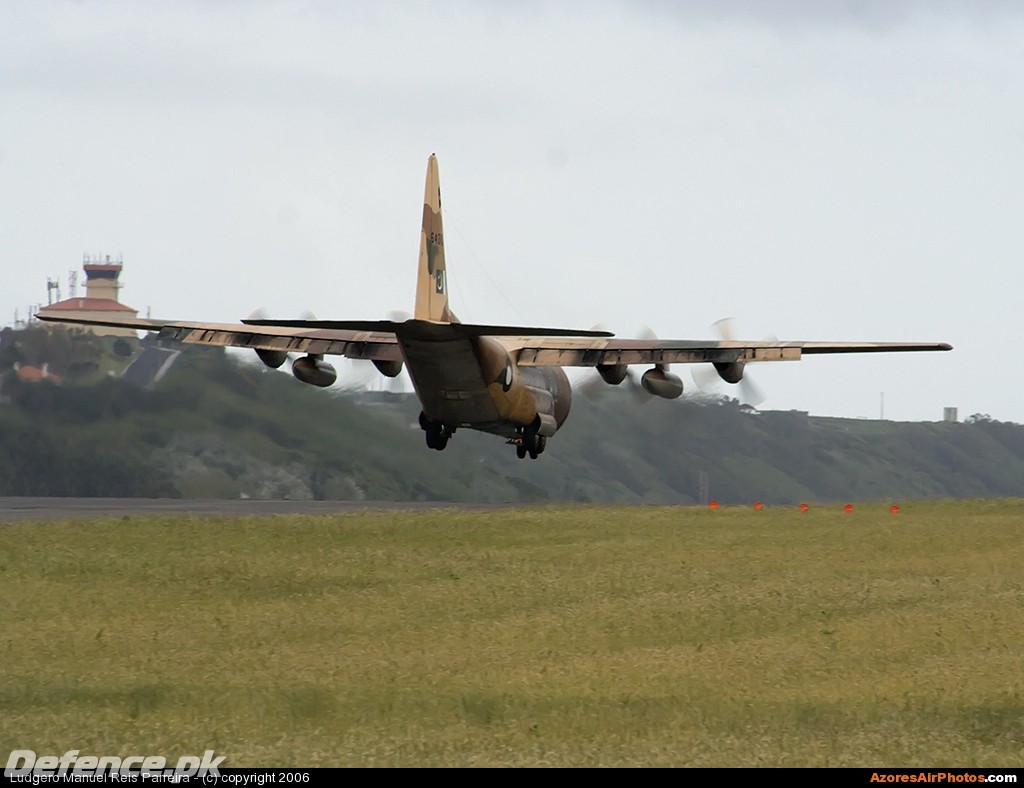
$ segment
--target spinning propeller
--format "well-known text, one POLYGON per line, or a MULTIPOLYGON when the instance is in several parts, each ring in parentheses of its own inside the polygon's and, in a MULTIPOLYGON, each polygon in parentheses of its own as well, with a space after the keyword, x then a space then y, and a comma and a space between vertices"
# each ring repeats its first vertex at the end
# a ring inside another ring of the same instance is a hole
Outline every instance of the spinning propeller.
MULTIPOLYGON (((586 399, 593 401, 601 394, 606 393, 609 385, 616 386, 626 382, 628 389, 639 404, 646 404, 655 396, 667 399, 674 399, 681 395, 683 388, 681 380, 669 371, 667 364, 656 364, 639 375, 628 365, 601 366, 581 380, 576 388, 586 399)), ((636 335, 636 339, 658 339, 652 329, 645 327, 636 335)), ((605 330, 602 324, 598 324, 594 330, 605 330)))
MULTIPOLYGON (((300 354, 281 350, 276 350, 256 349, 255 353, 266 366, 274 369, 278 369, 288 360, 294 361, 300 354)), ((273 318, 266 307, 261 306, 253 310, 249 315, 247 319, 252 320, 268 320, 273 318)), ((316 319, 310 310, 306 310, 302 319, 316 319)))
MULTIPOLYGON (((407 390, 406 384, 401 378, 402 366, 401 362, 384 361, 376 362, 363 359, 346 359, 350 374, 343 376, 343 385, 345 389, 355 391, 383 390, 393 393, 400 393, 407 390)), ((411 313, 403 310, 392 310, 387 313, 386 319, 393 322, 404 322, 412 317, 411 313)))
POLYGON ((627 368, 617 384, 612 380, 606 380, 596 372, 588 371, 577 383, 574 388, 581 395, 590 402, 595 402, 601 397, 609 393, 610 388, 617 386, 621 388, 626 388, 639 405, 643 405, 649 402, 654 396, 643 388, 637 375, 632 370, 627 368))
MULTIPOLYGON (((279 369, 286 361, 291 360, 291 371, 294 377, 304 383, 323 388, 331 387, 337 380, 337 374, 332 364, 324 361, 322 354, 305 354, 283 350, 255 348, 255 352, 263 364, 273 369, 279 369)), ((263 307, 259 307, 250 314, 249 319, 271 319, 267 310, 263 307)), ((309 310, 302 312, 302 320, 317 320, 316 316, 309 310)))
MULTIPOLYGON (((281 350, 255 349, 256 354, 266 366, 277 369, 290 359, 292 372, 300 381, 321 387, 330 387, 339 379, 334 366, 324 360, 322 354, 311 355, 281 350)), ((382 374, 385 379, 383 388, 395 393, 405 390, 404 382, 397 378, 403 369, 400 361, 372 361, 346 358, 342 360, 348 366, 348 374, 342 375, 342 388, 360 391, 374 389, 380 380, 382 374)), ((395 310, 388 313, 388 319, 397 322, 403 322, 412 316, 407 312, 395 310)), ((271 319, 264 306, 256 309, 249 315, 249 319, 271 319)), ((314 321, 318 319, 311 310, 304 310, 300 319, 314 321)))
MULTIPOLYGON (((690 371, 697 387, 706 394, 718 393, 722 381, 738 385, 739 403, 755 408, 766 400, 764 393, 750 378, 743 362, 735 362, 728 364, 694 365, 690 371)), ((710 326, 722 341, 736 341, 735 321, 732 317, 719 319, 710 326)))

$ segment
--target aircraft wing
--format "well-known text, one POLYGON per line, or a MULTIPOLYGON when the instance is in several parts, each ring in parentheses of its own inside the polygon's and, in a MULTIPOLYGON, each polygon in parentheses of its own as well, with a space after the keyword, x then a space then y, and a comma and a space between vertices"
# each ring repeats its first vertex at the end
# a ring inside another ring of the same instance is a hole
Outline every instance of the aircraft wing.
POLYGON ((507 348, 517 355, 517 364, 524 366, 581 366, 690 363, 718 363, 722 364, 770 361, 799 361, 803 355, 882 352, 951 351, 951 344, 941 343, 840 342, 794 341, 674 340, 552 338, 517 337, 504 339, 507 348))
POLYGON ((289 320, 247 319, 237 323, 190 322, 134 318, 112 319, 39 315, 41 320, 74 324, 124 328, 156 332, 159 338, 184 343, 327 355, 340 355, 355 359, 390 361, 404 361, 397 335, 409 340, 442 341, 459 341, 482 336, 533 338, 556 336, 567 341, 580 337, 591 338, 612 337, 608 331, 465 324, 413 319, 404 321, 378 320, 289 320))
POLYGON ((159 338, 177 341, 182 343, 318 354, 340 355, 355 359, 401 361, 402 357, 394 331, 384 330, 391 325, 388 321, 351 321, 334 328, 199 322, 158 320, 137 318, 133 319, 67 318, 54 316, 38 315, 41 320, 74 324, 116 327, 156 332, 159 338))
POLYGON ((184 343, 343 356, 355 359, 403 361, 397 334, 413 339, 463 339, 475 336, 493 336, 503 343, 522 366, 588 366, 629 364, 720 363, 799 360, 805 354, 930 351, 951 350, 949 343, 828 342, 701 340, 616 339, 605 331, 475 325, 415 320, 400 322, 387 321, 246 320, 241 323, 219 323, 133 319, 72 318, 38 315, 41 320, 77 324, 117 327, 156 332, 160 338, 184 343))

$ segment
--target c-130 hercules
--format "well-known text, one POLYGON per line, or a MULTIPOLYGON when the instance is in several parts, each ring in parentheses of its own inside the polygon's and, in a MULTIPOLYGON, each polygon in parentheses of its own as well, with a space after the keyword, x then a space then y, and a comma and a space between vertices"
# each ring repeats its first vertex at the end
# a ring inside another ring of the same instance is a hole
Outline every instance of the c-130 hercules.
POLYGON ((650 365, 641 378, 641 386, 652 395, 672 400, 683 394, 682 380, 668 370, 671 363, 709 363, 725 382, 739 383, 749 362, 800 360, 804 354, 951 350, 947 343, 884 343, 769 342, 636 339, 617 339, 607 331, 467 324, 459 321, 449 308, 437 156, 428 159, 414 316, 406 320, 285 320, 249 319, 233 324, 145 319, 116 320, 38 316, 42 320, 119 327, 158 332, 158 337, 183 343, 252 348, 267 367, 280 368, 292 353, 305 353, 292 363, 292 373, 302 383, 328 388, 338 379, 333 366, 323 360, 326 354, 372 361, 380 373, 392 378, 407 368, 422 408, 419 420, 429 448, 442 451, 458 428, 467 428, 498 435, 514 446, 518 457, 538 457, 569 415, 573 387, 562 367, 594 367, 607 384, 617 385, 627 377, 629 365, 650 365))

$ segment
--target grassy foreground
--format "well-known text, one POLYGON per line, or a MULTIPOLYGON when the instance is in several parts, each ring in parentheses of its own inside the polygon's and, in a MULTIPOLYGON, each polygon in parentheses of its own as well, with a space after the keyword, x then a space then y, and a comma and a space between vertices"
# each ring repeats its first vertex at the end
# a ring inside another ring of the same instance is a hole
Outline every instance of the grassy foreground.
POLYGON ((905 504, 897 515, 882 504, 813 507, 804 514, 793 508, 544 508, 475 512, 371 513, 336 517, 164 518, 0 525, 0 758, 17 748, 44 754, 163 755, 170 760, 212 749, 232 766, 1023 766, 1024 754, 1024 500, 905 504))

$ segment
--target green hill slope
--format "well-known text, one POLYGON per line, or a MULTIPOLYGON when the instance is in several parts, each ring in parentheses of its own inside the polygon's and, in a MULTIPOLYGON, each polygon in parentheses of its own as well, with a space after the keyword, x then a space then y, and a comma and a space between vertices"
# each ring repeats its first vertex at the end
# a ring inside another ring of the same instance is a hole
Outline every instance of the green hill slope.
POLYGON ((91 369, 78 385, 20 381, 14 373, 4 375, 0 413, 0 495, 143 496, 362 499, 366 500, 555 501, 698 503, 710 497, 724 503, 872 500, 950 497, 1024 496, 1024 426, 1007 423, 906 423, 809 417, 797 412, 746 413, 733 401, 654 400, 639 408, 628 393, 613 388, 597 402, 575 401, 572 416, 539 460, 519 460, 497 437, 460 430, 443 453, 428 450, 417 423, 418 405, 412 395, 351 395, 304 386, 287 375, 242 362, 218 350, 188 350, 152 390, 91 369))

